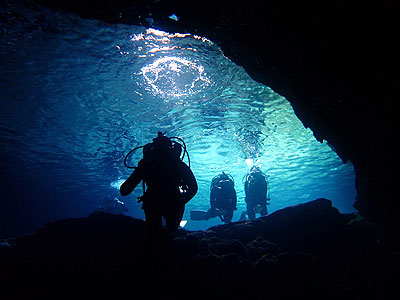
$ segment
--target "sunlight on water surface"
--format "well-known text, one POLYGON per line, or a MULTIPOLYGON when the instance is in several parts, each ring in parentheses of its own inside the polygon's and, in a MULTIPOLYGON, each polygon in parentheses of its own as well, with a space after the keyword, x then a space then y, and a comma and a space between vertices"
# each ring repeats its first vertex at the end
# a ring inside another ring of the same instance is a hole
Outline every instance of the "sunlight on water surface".
MULTIPOLYGON (((184 139, 189 152, 193 171, 199 183, 199 192, 186 207, 185 220, 190 210, 209 208, 209 186, 211 179, 223 170, 233 176, 238 197, 238 209, 232 220, 237 220, 244 206, 243 178, 252 162, 260 166, 269 177, 271 202, 270 211, 322 197, 328 198, 342 211, 351 211, 355 196, 353 167, 350 163, 344 164, 326 143, 319 143, 297 118, 289 102, 266 86, 253 81, 244 70, 225 57, 219 47, 206 38, 186 33, 167 33, 159 30, 127 25, 111 25, 96 21, 80 19, 74 15, 55 13, 42 8, 34 10, 18 6, 5 7, 6 16, 0 42, 2 72, 1 76, 0 133, 4 171, 9 178, 31 178, 37 188, 34 192, 47 197, 50 189, 53 198, 68 207, 71 196, 80 201, 69 207, 70 215, 84 214, 95 209, 105 196, 117 193, 118 186, 131 172, 123 166, 124 155, 131 149, 151 141, 159 131, 167 132, 167 136, 179 136, 184 139), (29 15, 30 18, 8 19, 17 14, 29 15)), ((131 196, 122 199, 129 207, 129 214, 136 217, 144 217, 136 198, 142 193, 139 186, 131 196)), ((185 228, 204 228, 219 221, 200 224, 189 220, 185 228)), ((135 164, 141 157, 140 151, 132 156, 131 164, 135 164)))

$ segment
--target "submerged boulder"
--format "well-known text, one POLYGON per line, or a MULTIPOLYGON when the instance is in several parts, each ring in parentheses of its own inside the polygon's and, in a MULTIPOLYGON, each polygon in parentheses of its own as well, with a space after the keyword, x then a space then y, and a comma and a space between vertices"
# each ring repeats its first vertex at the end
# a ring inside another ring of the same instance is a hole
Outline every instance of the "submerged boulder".
POLYGON ((251 221, 240 222, 212 227, 208 230, 215 232, 216 236, 227 238, 238 238, 244 242, 248 242, 262 236, 269 241, 276 243, 284 250, 291 250, 295 249, 307 250, 326 247, 324 244, 336 239, 336 235, 342 234, 346 223, 346 219, 336 208, 332 207, 331 201, 326 199, 321 198, 307 203, 289 207, 279 210, 267 216, 251 221))

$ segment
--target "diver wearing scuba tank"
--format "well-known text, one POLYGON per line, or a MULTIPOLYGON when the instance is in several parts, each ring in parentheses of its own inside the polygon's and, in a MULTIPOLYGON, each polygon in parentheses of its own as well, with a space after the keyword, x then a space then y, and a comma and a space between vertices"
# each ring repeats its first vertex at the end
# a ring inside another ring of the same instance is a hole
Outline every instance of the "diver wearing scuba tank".
POLYGON ((227 223, 225 224, 232 222, 233 214, 236 209, 237 201, 237 197, 236 192, 234 186, 234 182, 233 177, 229 174, 222 172, 222 173, 214 177, 211 182, 210 191, 210 208, 204 217, 205 220, 219 216, 222 222, 227 223))
POLYGON ((253 166, 250 171, 245 177, 246 177, 244 184, 245 196, 245 200, 247 208, 247 214, 249 219, 256 219, 256 211, 260 213, 260 216, 264 216, 268 214, 267 206, 269 199, 267 196, 268 187, 268 183, 265 175, 258 166, 253 166))
POLYGON ((167 230, 174 231, 178 229, 183 216, 185 204, 194 197, 198 189, 197 182, 189 166, 183 162, 183 156, 187 154, 186 147, 159 132, 157 138, 154 138, 152 143, 131 150, 125 158, 124 163, 127 167, 126 163, 126 159, 129 154, 136 149, 143 148, 143 158, 139 161, 138 165, 130 176, 120 187, 120 192, 122 196, 129 195, 142 180, 147 187, 142 197, 140 197, 143 202, 143 209, 145 214, 146 222, 155 230, 162 228, 162 216, 165 220, 167 230), (183 147, 184 153, 181 158, 182 149, 183 147))

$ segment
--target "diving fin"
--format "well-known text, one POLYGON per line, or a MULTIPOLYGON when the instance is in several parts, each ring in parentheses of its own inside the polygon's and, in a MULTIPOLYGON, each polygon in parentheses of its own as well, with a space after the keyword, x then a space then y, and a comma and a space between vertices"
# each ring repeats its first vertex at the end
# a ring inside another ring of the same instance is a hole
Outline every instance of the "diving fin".
POLYGON ((203 220, 208 220, 208 218, 206 218, 207 212, 208 211, 198 210, 194 210, 190 211, 190 220, 196 220, 198 221, 203 220))

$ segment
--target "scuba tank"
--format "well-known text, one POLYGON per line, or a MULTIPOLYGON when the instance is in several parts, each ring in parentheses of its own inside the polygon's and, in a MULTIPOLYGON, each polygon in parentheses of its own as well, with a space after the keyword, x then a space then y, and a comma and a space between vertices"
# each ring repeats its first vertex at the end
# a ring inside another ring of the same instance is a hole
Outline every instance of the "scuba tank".
MULTIPOLYGON (((137 150, 143 148, 143 160, 151 160, 158 161, 167 157, 183 161, 186 154, 187 155, 188 161, 188 166, 190 169, 190 160, 189 155, 186 149, 186 144, 181 138, 177 137, 170 137, 164 136, 166 135, 159 131, 157 137, 153 139, 153 142, 145 145, 136 147, 129 151, 126 155, 124 159, 124 164, 127 168, 132 169, 136 169, 136 166, 131 166, 127 164, 127 160, 130 155, 137 150)), ((145 194, 146 188, 146 184, 145 180, 142 181, 143 195, 145 194)), ((143 201, 143 196, 138 197, 138 203, 143 201)))
POLYGON ((270 192, 268 179, 269 175, 267 175, 263 172, 261 170, 259 166, 253 166, 250 170, 248 174, 246 174, 243 178, 243 182, 249 186, 250 187, 255 184, 260 180, 264 180, 267 186, 266 191, 267 192, 266 196, 267 204, 268 206, 270 203, 270 192))
POLYGON ((233 188, 234 186, 234 180, 232 176, 231 175, 224 172, 222 172, 222 173, 214 177, 211 182, 210 189, 211 190, 216 187, 217 187, 219 182, 222 181, 229 181, 232 185, 233 188))
POLYGON ((128 165, 126 161, 131 154, 135 151, 139 149, 143 148, 143 160, 151 159, 157 155, 164 154, 169 154, 180 159, 182 162, 187 154, 189 169, 190 167, 190 160, 189 155, 187 151, 185 142, 181 138, 177 137, 169 137, 165 136, 162 132, 158 132, 158 137, 154 138, 152 143, 149 143, 143 146, 139 146, 134 148, 127 153, 124 159, 124 164, 127 168, 131 169, 135 169, 137 167, 128 165))

